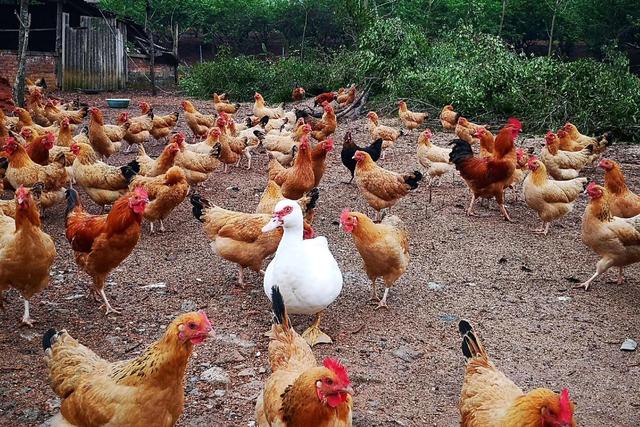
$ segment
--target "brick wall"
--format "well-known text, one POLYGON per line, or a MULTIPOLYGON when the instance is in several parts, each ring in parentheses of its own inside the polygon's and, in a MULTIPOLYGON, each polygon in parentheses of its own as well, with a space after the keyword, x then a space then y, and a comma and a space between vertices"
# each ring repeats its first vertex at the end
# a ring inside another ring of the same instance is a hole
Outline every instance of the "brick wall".
MULTIPOLYGON (((127 86, 130 88, 145 89, 150 87, 150 82, 148 78, 149 74, 149 61, 144 58, 129 58, 128 63, 128 77, 127 86)), ((170 88, 175 86, 174 73, 173 65, 161 64, 156 63, 155 66, 156 80, 156 84, 160 87, 170 88)))
MULTIPOLYGON (((28 52, 26 62, 26 77, 34 79, 44 77, 49 88, 55 88, 57 84, 55 72, 55 66, 56 58, 53 54, 49 53, 28 52)), ((13 51, 0 51, 0 75, 6 78, 13 84, 17 71, 17 54, 13 51)))

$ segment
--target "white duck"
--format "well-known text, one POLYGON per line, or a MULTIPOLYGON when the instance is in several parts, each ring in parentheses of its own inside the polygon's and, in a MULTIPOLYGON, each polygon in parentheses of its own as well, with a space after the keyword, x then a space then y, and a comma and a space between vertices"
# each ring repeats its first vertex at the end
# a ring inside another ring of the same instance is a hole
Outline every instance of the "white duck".
POLYGON ((312 346, 318 343, 332 343, 331 338, 321 330, 319 326, 323 312, 338 296, 342 290, 343 278, 337 263, 330 251, 326 237, 318 237, 310 239, 303 239, 303 216, 299 203, 285 198, 276 204, 272 219, 262 228, 262 232, 268 232, 282 226, 284 232, 274 258, 267 267, 264 278, 264 291, 270 300, 272 286, 278 286, 283 297, 288 312, 292 314, 316 314, 315 322, 301 335, 312 346))

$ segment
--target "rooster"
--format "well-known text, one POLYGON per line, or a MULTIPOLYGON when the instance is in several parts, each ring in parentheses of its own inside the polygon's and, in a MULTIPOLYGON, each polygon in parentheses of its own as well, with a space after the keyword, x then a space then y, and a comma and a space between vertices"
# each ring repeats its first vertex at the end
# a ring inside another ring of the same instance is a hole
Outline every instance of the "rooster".
POLYGON ((475 216, 474 207, 477 198, 495 198, 506 221, 512 221, 504 205, 504 190, 509 186, 516 167, 516 151, 514 143, 522 128, 520 121, 516 119, 509 119, 507 125, 502 128, 496 137, 493 156, 489 158, 474 157, 470 143, 456 138, 450 145, 454 145, 449 158, 454 164, 469 188, 472 196, 466 215, 475 216))
POLYGON ((290 427, 317 426, 348 427, 352 426, 352 402, 353 389, 346 368, 336 360, 327 357, 319 367, 308 343, 291 327, 283 298, 278 288, 274 287, 272 291, 272 302, 274 321, 271 332, 271 341, 269 345, 269 360, 272 372, 265 384, 264 389, 257 399, 255 413, 258 427, 290 427))
POLYGON ((459 324, 459 331, 462 337, 462 351, 467 360, 466 370, 460 398, 459 408, 461 417, 460 427, 575 427, 576 423, 573 416, 574 405, 569 398, 569 393, 566 388, 559 394, 545 388, 537 388, 526 394, 512 381, 493 364, 469 322, 461 320, 459 324))
POLYGON ((59 332, 51 328, 44 334, 42 342, 52 389, 62 400, 59 413, 53 420, 54 426, 88 426, 173 427, 184 410, 184 377, 194 345, 201 344, 212 334, 212 326, 206 314, 201 311, 181 314, 169 324, 163 336, 136 358, 117 362, 108 362, 80 343, 65 330, 59 332))
POLYGON ((50 236, 41 230, 41 223, 39 210, 29 191, 20 185, 15 194, 15 220, 7 216, 0 210, 0 309, 2 305, 2 292, 11 287, 17 290, 24 297, 24 314, 22 318, 22 323, 29 326, 34 326, 29 313, 29 299, 44 289, 49 284, 49 275, 56 253, 54 242, 50 236))
POLYGON ((120 312, 111 306, 104 291, 106 278, 110 272, 121 264, 129 255, 138 242, 141 232, 141 224, 144 212, 149 200, 146 191, 141 188, 136 188, 133 192, 125 194, 116 201, 108 215, 92 215, 87 213, 80 202, 77 191, 73 189, 67 190, 66 231, 65 236, 71 245, 78 267, 91 276, 93 283, 90 292, 96 300, 101 297, 106 308, 106 314, 120 312))

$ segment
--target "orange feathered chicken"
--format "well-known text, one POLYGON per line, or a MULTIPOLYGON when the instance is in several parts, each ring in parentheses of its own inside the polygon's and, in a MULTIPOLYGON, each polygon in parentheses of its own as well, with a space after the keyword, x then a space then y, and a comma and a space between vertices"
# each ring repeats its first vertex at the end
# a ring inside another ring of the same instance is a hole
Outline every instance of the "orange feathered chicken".
POLYGON ((311 156, 311 151, 307 137, 303 137, 299 146, 299 151, 292 167, 288 168, 283 167, 276 159, 271 159, 268 166, 268 173, 269 179, 274 181, 280 186, 285 197, 292 200, 296 200, 300 198, 307 192, 314 188, 315 178, 311 156))
POLYGON ((481 158, 487 158, 493 156, 494 146, 495 144, 494 139, 494 135, 488 130, 480 126, 472 135, 479 140, 480 146, 480 150, 479 154, 481 158))
POLYGON ((2 307, 2 292, 9 288, 14 288, 24 297, 24 314, 22 318, 22 323, 32 327, 32 320, 29 314, 29 299, 48 285, 50 269, 56 255, 56 249, 52 238, 41 230, 41 225, 39 209, 32 197, 32 193, 21 186, 15 192, 15 220, 7 216, 0 209, 0 307, 2 307))
POLYGON ((104 290, 105 281, 109 273, 123 262, 130 254, 138 242, 141 232, 141 224, 144 211, 149 201, 146 191, 141 188, 136 188, 133 192, 125 194, 114 203, 110 212, 105 215, 92 215, 85 211, 79 199, 78 193, 72 188, 67 191, 66 231, 65 235, 74 253, 77 265, 91 277, 93 282, 90 292, 96 299, 102 298, 107 313, 120 313, 110 305, 104 290))
POLYGON ((52 100, 48 100, 45 105, 44 110, 44 115, 48 118, 50 122, 60 122, 63 118, 68 118, 71 123, 76 124, 81 124, 86 116, 87 114, 87 107, 83 107, 82 109, 78 110, 63 110, 55 106, 52 100))
POLYGON ((193 133, 195 138, 199 138, 206 137, 209 129, 215 126, 216 117, 212 115, 205 115, 199 112, 190 101, 184 100, 181 104, 184 110, 185 119, 189 128, 193 133))
POLYGON ((526 393, 505 375, 495 367, 470 324, 462 319, 459 324, 459 330, 462 337, 462 351, 467 360, 466 370, 460 398, 459 408, 461 416, 460 427, 575 427, 576 423, 573 416, 574 406, 569 397, 569 392, 565 387, 560 394, 546 388, 538 388, 526 393))
POLYGON ((493 157, 483 158, 475 157, 470 144, 460 139, 456 139, 452 142, 454 146, 450 155, 450 159, 454 164, 469 188, 472 196, 466 215, 476 216, 473 209, 477 198, 495 198, 505 219, 512 221, 504 205, 504 190, 511 184, 517 161, 514 142, 522 128, 521 123, 516 119, 509 119, 508 124, 501 129, 495 139, 493 157))
POLYGON ((92 146, 96 152, 105 157, 109 157, 120 150, 122 142, 125 136, 126 130, 129 124, 119 125, 105 125, 103 114, 98 108, 94 107, 89 109, 90 117, 88 137, 92 146))
MULTIPOLYGON (((179 112, 176 111, 171 114, 161 116, 157 115, 153 115, 152 126, 150 133, 156 140, 161 140, 168 137, 176 126, 179 116, 179 112)), ((147 115, 149 113, 153 113, 153 108, 146 102, 141 102, 139 105, 141 111, 143 115, 147 115)))
POLYGON ((306 92, 304 88, 299 86, 296 86, 292 91, 292 100, 295 101, 300 101, 304 99, 306 92))
POLYGON ((444 130, 454 131, 456 127, 458 120, 460 117, 460 113, 455 113, 453 105, 447 105, 443 107, 443 108, 440 114, 439 118, 444 130))
POLYGON ((64 154, 60 153, 53 163, 43 166, 32 161, 23 146, 17 143, 13 137, 7 137, 4 149, 8 157, 8 167, 5 173, 5 177, 14 189, 22 185, 30 188, 39 182, 43 183, 45 191, 54 191, 59 190, 67 184, 68 180, 67 172, 65 168, 66 164, 64 154))
POLYGON ((387 297, 390 289, 405 272, 409 262, 408 230, 398 216, 386 216, 380 224, 376 224, 363 213, 351 211, 344 209, 340 217, 340 223, 344 231, 352 235, 357 249, 363 259, 366 273, 372 283, 372 295, 371 300, 379 302, 377 308, 387 308, 387 297), (380 277, 384 280, 385 289, 382 301, 378 296, 376 282, 380 277))
POLYGON ((413 112, 409 110, 405 101, 399 101, 399 116, 402 121, 407 129, 411 131, 419 127, 424 121, 428 117, 428 113, 423 113, 413 112))
POLYGON ((337 125, 337 121, 335 113, 333 107, 326 102, 323 106, 324 113, 320 121, 316 121, 312 126, 313 131, 311 132, 311 136, 315 139, 319 141, 323 141, 330 136, 336 131, 337 125))
POLYGON ((226 99, 221 98, 217 93, 213 93, 212 98, 213 96, 213 101, 214 107, 218 113, 235 114, 240 107, 239 103, 233 104, 229 103, 226 99))
POLYGON ((337 92, 327 92, 317 95, 314 99, 314 107, 317 107, 318 105, 322 106, 325 102, 330 103, 335 100, 336 100, 337 96, 337 92))
POLYGON ((618 163, 609 159, 604 159, 599 162, 598 166, 605 171, 605 187, 609 194, 609 204, 612 216, 627 218, 633 217, 640 214, 640 196, 629 190, 626 184, 624 175, 618 163))
POLYGON ((404 175, 391 171, 385 169, 377 165, 372 159, 369 153, 358 150, 353 157, 356 161, 356 181, 357 185, 365 199, 376 212, 376 221, 380 221, 380 210, 393 207, 398 201, 412 190, 417 188, 419 182, 424 176, 418 171, 404 175))
POLYGON ((62 400, 59 413, 53 420, 54 426, 88 426, 173 427, 184 410, 184 378, 188 362, 194 346, 203 342, 212 334, 212 326, 206 314, 201 311, 182 314, 172 321, 161 338, 150 346, 138 357, 124 361, 108 362, 74 339, 66 330, 58 331, 51 329, 43 335, 43 344, 50 382, 53 390, 62 400))
POLYGON ((304 426, 341 427, 352 427, 353 388, 346 369, 338 360, 327 358, 319 366, 308 344, 290 325, 283 299, 278 289, 274 287, 272 291, 272 302, 274 318, 269 346, 269 361, 272 372, 256 402, 255 418, 259 427, 300 427, 304 426))
POLYGON ((319 185, 320 181, 323 176, 326 169, 326 160, 328 153, 332 151, 334 147, 334 142, 332 138, 330 138, 316 145, 311 151, 311 155, 312 167, 314 174, 314 186, 312 187, 317 187, 319 185))

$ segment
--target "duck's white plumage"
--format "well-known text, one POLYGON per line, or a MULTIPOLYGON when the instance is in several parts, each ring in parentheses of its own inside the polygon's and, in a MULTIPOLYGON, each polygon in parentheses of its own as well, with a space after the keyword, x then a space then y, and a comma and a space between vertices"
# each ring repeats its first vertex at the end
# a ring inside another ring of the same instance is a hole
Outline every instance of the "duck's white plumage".
POLYGON ((282 225, 284 232, 274 258, 267 267, 264 278, 264 292, 271 300, 271 291, 273 286, 278 286, 283 297, 288 312, 292 314, 315 314, 327 308, 339 295, 342 289, 343 279, 337 263, 330 251, 326 237, 319 237, 303 240, 303 218, 301 209, 297 202, 286 199, 279 202, 274 209, 275 214, 271 221, 262 230, 268 231, 282 225), (279 217, 278 213, 288 209, 292 210, 287 214, 279 217))

